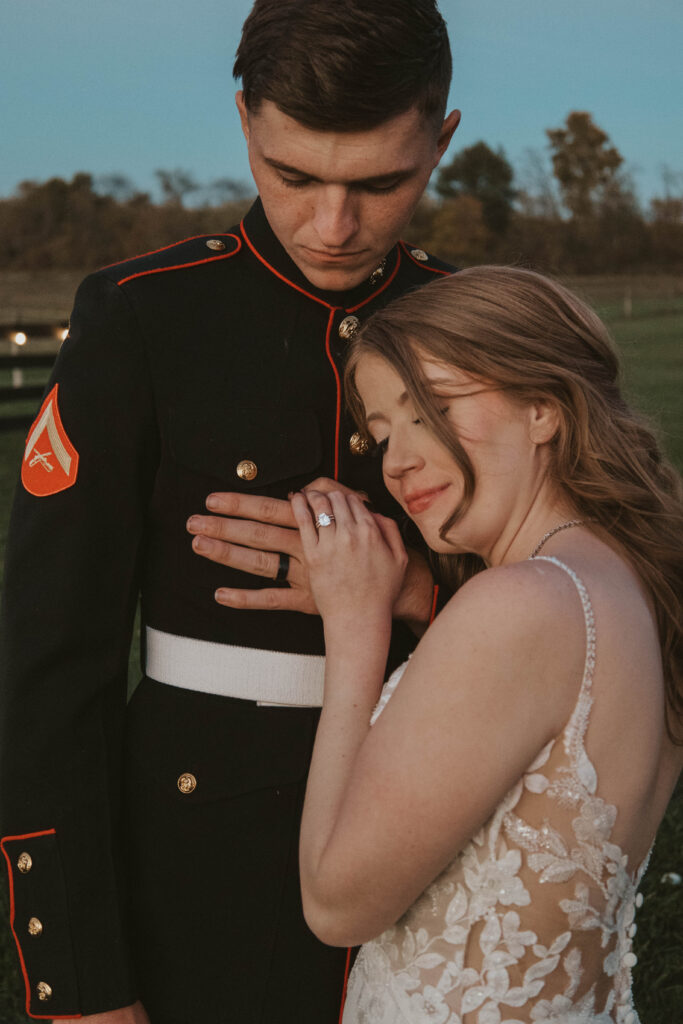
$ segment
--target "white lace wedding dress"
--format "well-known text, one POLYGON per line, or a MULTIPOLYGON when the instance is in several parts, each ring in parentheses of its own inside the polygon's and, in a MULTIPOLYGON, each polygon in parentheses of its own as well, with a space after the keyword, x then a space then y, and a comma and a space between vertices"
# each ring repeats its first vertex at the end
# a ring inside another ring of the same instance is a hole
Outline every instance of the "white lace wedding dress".
MULTIPOLYGON (((549 742, 478 833, 392 928, 361 948, 350 977, 342 1024, 639 1024, 631 996, 631 968, 637 960, 631 950, 635 909, 643 901, 636 891, 646 864, 631 873, 623 850, 610 839, 618 811, 598 795, 598 778, 583 744, 592 705, 591 688, 595 654, 595 632, 592 607, 586 589, 573 571, 555 558, 543 558, 565 570, 576 584, 584 610, 588 645, 584 673, 576 706, 563 734, 549 742)), ((401 679, 403 665, 385 686, 372 720, 376 720, 401 679)))

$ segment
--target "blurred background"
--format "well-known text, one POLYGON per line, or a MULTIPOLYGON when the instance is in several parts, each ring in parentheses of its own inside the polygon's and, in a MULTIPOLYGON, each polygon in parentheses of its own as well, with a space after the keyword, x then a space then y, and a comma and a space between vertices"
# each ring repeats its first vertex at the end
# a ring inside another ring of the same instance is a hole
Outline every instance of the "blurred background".
MULTIPOLYGON (((669 457, 683 469, 683 45, 683 6, 679 0, 514 0, 440 0, 453 46, 454 74, 450 106, 462 109, 462 123, 406 235, 409 241, 461 266, 484 262, 514 263, 556 275, 588 299, 609 324, 624 360, 624 384, 630 399, 653 419, 669 457)), ((233 59, 250 0, 155 0, 120 0, 111 6, 86 0, 5 0, 0 19, 0 540, 2 546, 24 438, 65 331, 75 286, 87 271, 195 234, 220 232, 237 223, 255 195, 234 103, 233 59)), ((636 996, 643 1024, 683 1023, 683 801, 679 787, 659 836, 646 882, 637 938, 636 996)), ((6 883, 0 882, 0 1024, 24 1022, 22 985, 7 920, 6 883)))

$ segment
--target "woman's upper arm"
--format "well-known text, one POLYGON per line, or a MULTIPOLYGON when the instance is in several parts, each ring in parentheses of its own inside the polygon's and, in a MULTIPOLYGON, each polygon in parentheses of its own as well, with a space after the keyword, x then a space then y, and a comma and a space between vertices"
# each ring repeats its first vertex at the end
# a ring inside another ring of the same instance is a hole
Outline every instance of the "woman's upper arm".
POLYGON ((491 570, 472 581, 454 597, 422 639, 396 691, 360 750, 333 836, 340 852, 339 883, 355 896, 346 904, 349 924, 353 915, 359 930, 348 937, 361 942, 393 923, 479 829, 547 742, 563 728, 578 694, 585 652, 582 610, 570 581, 554 570, 552 579, 539 579, 527 567, 491 570), (550 629, 559 619, 562 628, 550 629))

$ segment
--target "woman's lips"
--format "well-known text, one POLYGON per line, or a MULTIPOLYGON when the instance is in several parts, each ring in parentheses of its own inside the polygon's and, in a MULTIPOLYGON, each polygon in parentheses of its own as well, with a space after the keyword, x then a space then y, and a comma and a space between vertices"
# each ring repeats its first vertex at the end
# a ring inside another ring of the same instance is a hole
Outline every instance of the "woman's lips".
POLYGON ((406 509, 410 515, 414 515, 424 511, 429 508, 434 501, 449 485, 444 485, 439 487, 412 493, 405 496, 404 500, 406 509))

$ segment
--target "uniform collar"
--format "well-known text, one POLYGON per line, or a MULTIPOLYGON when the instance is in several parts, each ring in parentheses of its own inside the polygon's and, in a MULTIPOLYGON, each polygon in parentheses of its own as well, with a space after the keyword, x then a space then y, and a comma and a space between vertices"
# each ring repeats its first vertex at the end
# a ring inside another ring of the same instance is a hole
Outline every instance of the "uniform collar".
POLYGON ((261 201, 258 197, 244 218, 240 227, 246 244, 267 268, 272 273, 286 283, 324 305, 350 310, 363 305, 386 288, 395 275, 400 261, 400 251, 397 245, 387 255, 383 275, 373 282, 369 279, 347 291, 325 291, 317 288, 309 281, 290 257, 273 232, 265 214, 261 201))

